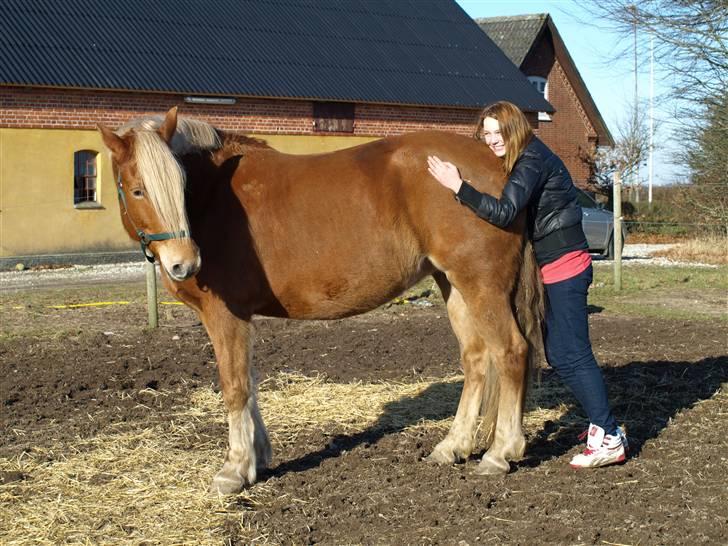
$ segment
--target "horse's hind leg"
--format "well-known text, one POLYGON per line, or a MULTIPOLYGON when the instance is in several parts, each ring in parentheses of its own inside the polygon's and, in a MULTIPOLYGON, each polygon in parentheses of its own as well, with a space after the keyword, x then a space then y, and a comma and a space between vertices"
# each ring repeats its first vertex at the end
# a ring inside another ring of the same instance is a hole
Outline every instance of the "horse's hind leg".
MULTIPOLYGON (((487 430, 494 426, 495 430, 492 443, 478 466, 477 472, 481 474, 500 474, 507 473, 510 467, 508 461, 522 457, 526 444, 522 428, 522 414, 527 382, 527 367, 528 347, 517 325, 507 293, 492 289, 489 293, 478 292, 468 293, 466 301, 475 325, 486 346, 490 363, 489 370, 496 371, 499 387, 483 404, 483 426, 487 430)), ((488 382, 494 382, 496 377, 491 377, 488 382)))
POLYGON ((451 325, 460 345, 461 361, 464 373, 464 382, 462 394, 454 421, 447 435, 435 448, 428 458, 429 461, 449 464, 467 458, 473 451, 476 428, 483 396, 486 365, 486 355, 483 340, 476 328, 460 292, 449 284, 443 273, 438 272, 434 276, 445 299, 451 325))
POLYGON ((212 492, 227 494, 237 493, 245 486, 255 483, 257 476, 257 469, 265 467, 271 460, 271 448, 267 432, 258 408, 256 396, 256 388, 251 376, 251 343, 252 327, 249 321, 238 319, 221 306, 213 311, 207 309, 201 316, 210 336, 215 350, 223 398, 228 414, 229 436, 229 447, 223 467, 214 477, 211 487, 212 492))

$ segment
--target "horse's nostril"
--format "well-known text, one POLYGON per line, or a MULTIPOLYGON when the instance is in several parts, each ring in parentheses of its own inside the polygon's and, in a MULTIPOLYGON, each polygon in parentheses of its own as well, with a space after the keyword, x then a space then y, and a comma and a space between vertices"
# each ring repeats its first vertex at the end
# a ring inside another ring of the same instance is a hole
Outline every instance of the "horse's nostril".
POLYGON ((172 275, 177 278, 180 278, 185 276, 186 272, 185 268, 180 264, 174 264, 172 268, 172 275))

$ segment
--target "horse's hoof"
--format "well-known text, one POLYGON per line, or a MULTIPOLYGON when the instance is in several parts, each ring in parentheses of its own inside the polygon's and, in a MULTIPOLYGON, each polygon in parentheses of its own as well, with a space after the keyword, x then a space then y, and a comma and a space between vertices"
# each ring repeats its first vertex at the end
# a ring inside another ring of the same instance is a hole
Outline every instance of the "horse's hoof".
POLYGON ((483 457, 477 468, 475 469, 474 473, 480 475, 502 476, 507 474, 510 469, 509 463, 504 459, 497 459, 490 457, 486 453, 483 457))
POLYGON ((424 461, 430 464, 435 464, 439 465, 452 464, 455 462, 454 458, 449 458, 441 453, 433 451, 430 455, 424 458, 424 461))
POLYGON ((245 481, 240 475, 232 475, 224 474, 222 470, 216 475, 211 484, 210 488, 210 492, 213 496, 220 495, 233 495, 242 491, 245 485, 245 481))
POLYGON ((434 464, 446 465, 450 465, 464 459, 465 457, 460 456, 451 449, 438 444, 430 455, 424 459, 426 462, 434 464))

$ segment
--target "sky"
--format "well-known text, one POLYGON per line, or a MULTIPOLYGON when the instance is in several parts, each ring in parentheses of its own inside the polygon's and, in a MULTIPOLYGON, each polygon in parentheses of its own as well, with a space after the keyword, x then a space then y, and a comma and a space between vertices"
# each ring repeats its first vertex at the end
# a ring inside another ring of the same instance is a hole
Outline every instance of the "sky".
MULTIPOLYGON (((613 60, 614 54, 624 46, 623 39, 605 30, 585 25, 584 21, 594 20, 583 2, 578 3, 572 0, 455 0, 471 18, 542 13, 549 13, 599 110, 614 137, 618 135, 618 128, 629 114, 634 95, 634 58, 632 52, 617 61, 613 60)), ((658 185, 683 180, 685 174, 669 160, 677 150, 669 144, 655 151, 654 162, 654 184, 658 185)), ((663 100, 655 109, 655 116, 658 127, 655 133, 655 142, 670 142, 671 103, 663 100)), ((638 69, 638 92, 640 103, 648 101, 650 89, 649 64, 646 59, 641 59, 644 66, 638 69)), ((656 96, 667 90, 656 67, 655 90, 656 96)), ((644 166, 639 175, 646 180, 648 169, 644 166)), ((638 51, 638 55, 646 55, 645 51, 638 51)))

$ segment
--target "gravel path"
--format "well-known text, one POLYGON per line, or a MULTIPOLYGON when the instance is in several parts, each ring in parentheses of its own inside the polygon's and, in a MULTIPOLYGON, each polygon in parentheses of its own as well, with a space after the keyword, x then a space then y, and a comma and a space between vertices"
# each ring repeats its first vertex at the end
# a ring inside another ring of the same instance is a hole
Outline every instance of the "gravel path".
POLYGON ((54 269, 31 269, 20 271, 0 271, 0 291, 57 286, 69 284, 129 282, 144 279, 147 262, 139 262, 91 265, 78 265, 54 269))
MULTIPOLYGON (((20 271, 0 271, 0 291, 84 283, 107 283, 135 281, 144 279, 146 262, 90 265, 79 265, 56 269, 32 269, 20 271)), ((625 244, 623 255, 623 264, 627 266, 636 264, 679 265, 699 266, 705 264, 686 264, 671 261, 665 258, 658 258, 650 256, 653 252, 674 246, 670 244, 625 244)), ((613 263, 598 256, 594 259, 595 267, 603 267, 613 263)))

